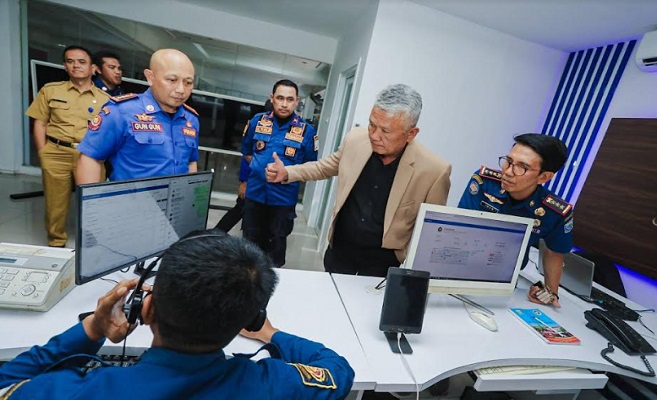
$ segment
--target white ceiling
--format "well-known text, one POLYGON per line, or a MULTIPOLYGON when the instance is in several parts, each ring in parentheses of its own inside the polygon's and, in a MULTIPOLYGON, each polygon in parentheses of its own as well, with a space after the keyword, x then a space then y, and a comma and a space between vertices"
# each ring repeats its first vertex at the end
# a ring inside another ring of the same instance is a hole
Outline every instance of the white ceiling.
MULTIPOLYGON (((184 0, 185 3, 263 21, 325 36, 337 38, 354 23, 358 20, 361 14, 370 7, 374 7, 378 4, 378 0, 184 0)), ((272 40, 289 40, 289 38, 272 38, 272 40)))
POLYGON ((508 34, 523 39, 557 49, 570 52, 623 41, 639 36, 651 30, 657 30, 657 0, 411 0, 417 3, 508 34))
MULTIPOLYGON (((657 29, 657 0, 411 0, 411 1, 519 38, 568 52, 614 43, 639 36, 646 32, 657 29)), ((189 3, 208 8, 336 38, 340 37, 348 27, 355 23, 363 12, 377 4, 377 0, 185 0, 189 3)), ((273 38, 281 41, 286 38, 273 38)))

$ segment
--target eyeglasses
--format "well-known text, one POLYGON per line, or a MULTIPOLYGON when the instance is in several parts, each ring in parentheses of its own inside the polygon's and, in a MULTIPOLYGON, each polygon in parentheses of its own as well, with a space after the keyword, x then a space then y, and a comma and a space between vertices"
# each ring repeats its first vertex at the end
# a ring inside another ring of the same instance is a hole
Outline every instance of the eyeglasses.
POLYGON ((543 171, 540 169, 534 169, 522 164, 515 164, 511 158, 507 156, 502 156, 498 158, 499 166, 504 170, 508 169, 510 165, 512 167, 512 171, 514 175, 519 176, 525 175, 527 171, 543 171))

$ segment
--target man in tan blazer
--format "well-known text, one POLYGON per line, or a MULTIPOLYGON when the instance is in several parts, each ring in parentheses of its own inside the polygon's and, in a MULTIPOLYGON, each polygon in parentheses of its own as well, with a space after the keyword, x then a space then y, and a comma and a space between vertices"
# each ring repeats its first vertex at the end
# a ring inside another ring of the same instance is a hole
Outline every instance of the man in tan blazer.
POLYGON ((420 129, 416 126, 422 107, 422 100, 419 94, 407 85, 399 84, 390 86, 379 93, 370 115, 368 128, 355 128, 348 133, 339 149, 334 153, 318 161, 285 167, 274 152, 274 162, 268 165, 266 173, 268 181, 285 183, 326 179, 338 175, 337 196, 329 232, 329 245, 324 258, 325 269, 330 272, 376 276, 385 276, 389 267, 398 266, 405 258, 418 210, 421 202, 445 205, 450 187, 451 165, 414 140, 420 129))

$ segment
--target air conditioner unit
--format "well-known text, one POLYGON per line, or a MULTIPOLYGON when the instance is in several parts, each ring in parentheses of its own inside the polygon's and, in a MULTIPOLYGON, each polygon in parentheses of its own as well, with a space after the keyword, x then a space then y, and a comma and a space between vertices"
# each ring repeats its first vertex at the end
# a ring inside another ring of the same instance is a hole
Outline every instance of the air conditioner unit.
POLYGON ((635 60, 639 69, 646 72, 653 72, 657 71, 657 31, 653 31, 645 34, 642 39, 636 52, 635 60))

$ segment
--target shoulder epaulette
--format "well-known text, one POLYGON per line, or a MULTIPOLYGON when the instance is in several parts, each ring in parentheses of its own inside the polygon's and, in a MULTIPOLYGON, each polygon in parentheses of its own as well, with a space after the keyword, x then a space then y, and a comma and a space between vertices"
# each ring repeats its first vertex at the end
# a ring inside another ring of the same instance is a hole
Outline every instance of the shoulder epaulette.
POLYGON ((565 201, 551 194, 548 194, 543 198, 542 203, 552 210, 563 216, 567 215, 572 209, 572 205, 565 201))
POLYGON ((502 176, 502 172, 498 170, 491 169, 484 166, 481 166, 481 167, 478 174, 483 177, 494 180, 501 181, 502 176))
POLYGON ((198 112, 194 109, 188 105, 184 103, 183 104, 183 105, 187 110, 191 112, 197 116, 199 116, 198 112))
POLYGON ((138 98, 138 94, 132 93, 129 93, 121 95, 117 96, 113 96, 109 98, 116 103, 117 103, 133 99, 138 98))
POLYGON ((62 85, 68 82, 69 81, 59 81, 55 82, 51 82, 47 83, 42 87, 58 86, 62 85))

